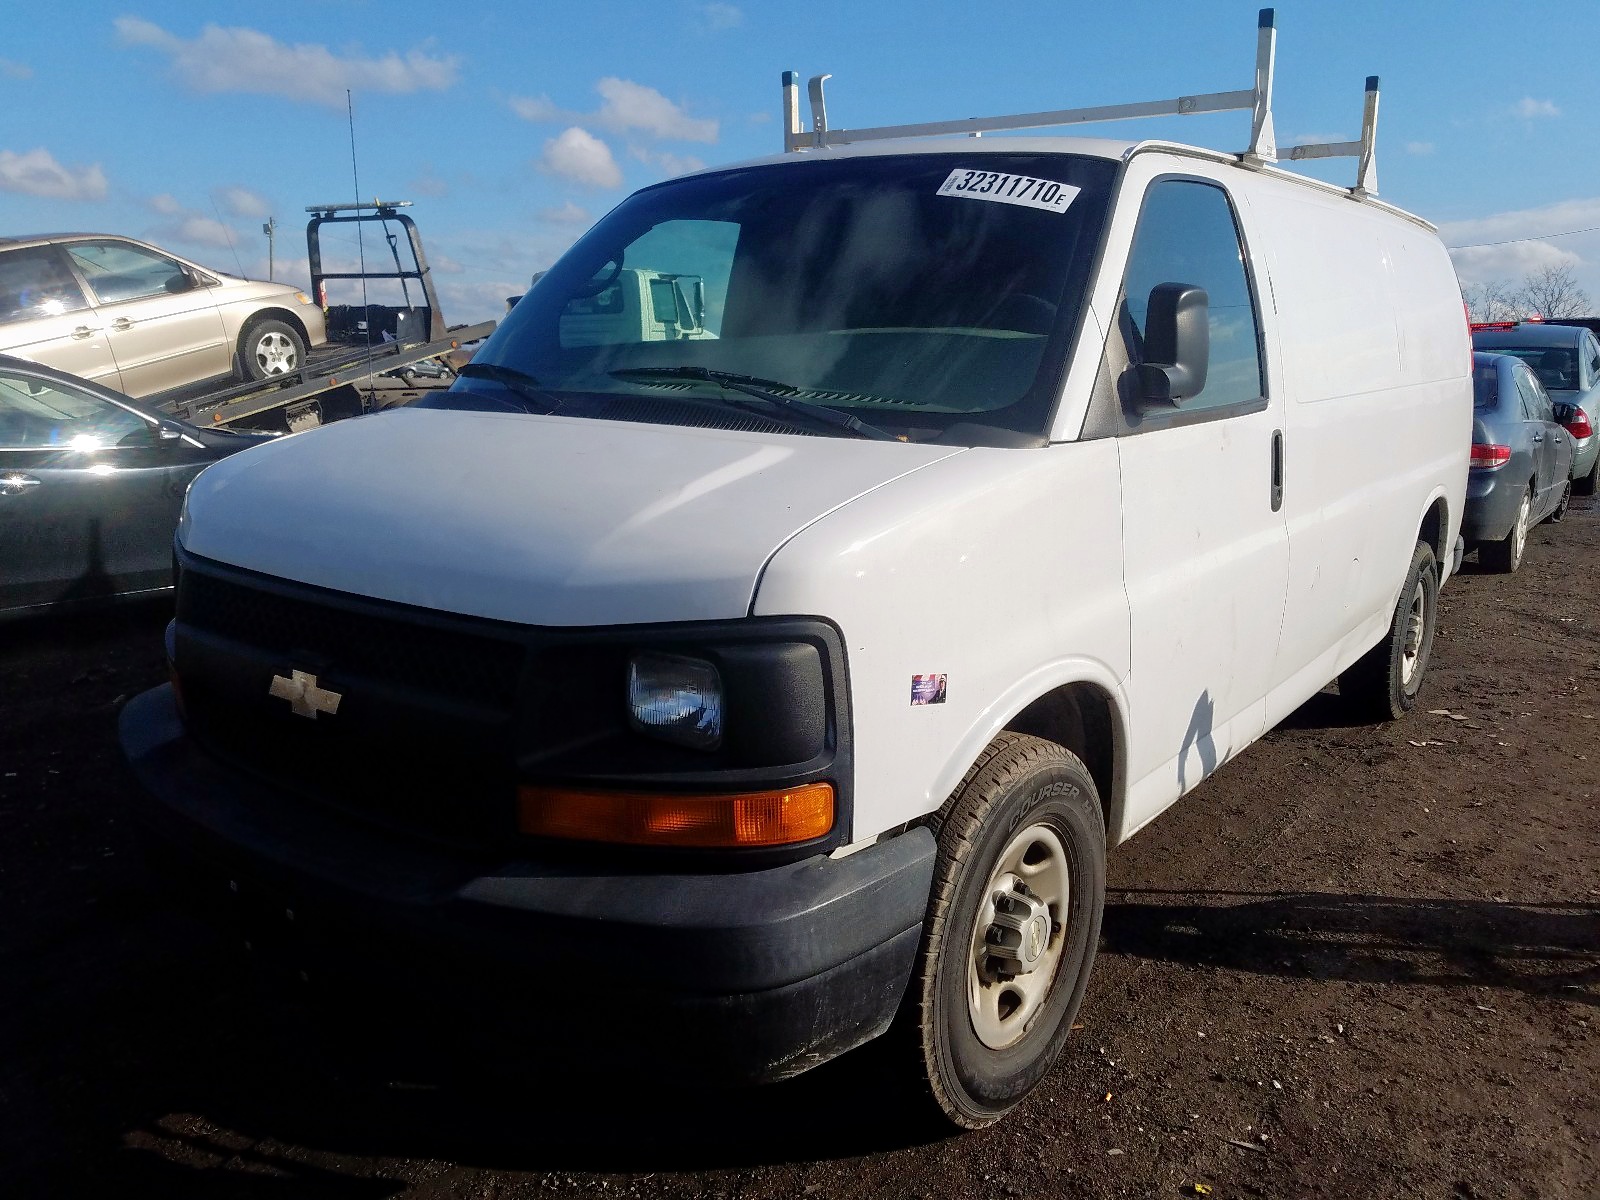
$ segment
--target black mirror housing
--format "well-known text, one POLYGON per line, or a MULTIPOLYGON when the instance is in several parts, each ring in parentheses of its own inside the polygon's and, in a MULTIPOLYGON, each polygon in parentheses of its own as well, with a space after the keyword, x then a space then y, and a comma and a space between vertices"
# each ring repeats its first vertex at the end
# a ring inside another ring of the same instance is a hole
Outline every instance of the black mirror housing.
POLYGON ((1204 288, 1180 283, 1162 283, 1152 289, 1149 298, 1144 337, 1145 362, 1137 365, 1140 398, 1148 402, 1178 406, 1200 393, 1205 385, 1209 359, 1209 300, 1204 288))
POLYGON ((1570 423, 1574 416, 1574 405, 1564 402, 1553 403, 1553 414, 1556 422, 1564 425, 1570 423))

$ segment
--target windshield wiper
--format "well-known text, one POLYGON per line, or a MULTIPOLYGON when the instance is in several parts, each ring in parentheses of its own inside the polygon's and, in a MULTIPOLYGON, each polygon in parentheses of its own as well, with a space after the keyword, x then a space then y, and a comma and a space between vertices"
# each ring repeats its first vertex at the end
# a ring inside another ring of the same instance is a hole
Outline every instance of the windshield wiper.
POLYGON ((469 378, 485 378, 499 383, 524 400, 540 403, 540 407, 526 409, 531 413, 535 412, 546 415, 561 407, 562 401, 545 390, 535 377, 525 372, 499 364, 468 362, 456 370, 457 375, 469 378))
POLYGON ((772 406, 851 433, 857 436, 877 440, 902 440, 882 429, 862 421, 857 417, 816 404, 781 394, 788 385, 754 376, 690 365, 625 368, 608 371, 611 376, 622 379, 651 378, 687 379, 713 383, 726 389, 754 397, 772 406))

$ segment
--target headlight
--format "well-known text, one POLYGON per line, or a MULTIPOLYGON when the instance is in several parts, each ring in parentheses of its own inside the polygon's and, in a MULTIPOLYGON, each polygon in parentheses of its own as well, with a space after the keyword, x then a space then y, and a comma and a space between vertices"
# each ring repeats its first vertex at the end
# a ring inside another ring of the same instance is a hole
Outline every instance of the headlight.
POLYGON ((651 735, 695 749, 714 750, 720 746, 723 729, 723 688, 718 670, 712 663, 699 659, 646 652, 636 656, 629 662, 628 689, 632 722, 636 728, 651 735))

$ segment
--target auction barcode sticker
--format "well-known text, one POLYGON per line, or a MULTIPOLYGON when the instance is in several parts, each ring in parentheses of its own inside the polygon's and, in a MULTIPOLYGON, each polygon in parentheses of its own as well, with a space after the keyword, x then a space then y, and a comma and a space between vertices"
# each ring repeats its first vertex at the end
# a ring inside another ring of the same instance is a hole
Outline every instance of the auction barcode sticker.
POLYGON ((1064 212, 1081 189, 1072 185, 1025 176, 980 170, 958 169, 952 171, 936 193, 942 196, 957 196, 1026 206, 1056 212, 1064 212))

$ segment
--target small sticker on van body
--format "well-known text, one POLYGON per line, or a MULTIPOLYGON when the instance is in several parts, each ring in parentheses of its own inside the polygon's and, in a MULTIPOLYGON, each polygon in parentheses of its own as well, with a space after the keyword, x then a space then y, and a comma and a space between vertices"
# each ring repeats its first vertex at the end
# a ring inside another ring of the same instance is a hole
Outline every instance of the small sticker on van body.
POLYGON ((915 706, 946 703, 947 676, 943 674, 917 674, 912 676, 911 704, 915 706))
POLYGON ((954 169, 937 191, 937 195, 977 199, 1019 205, 1060 213, 1065 211, 1082 189, 1075 186, 1054 181, 1019 175, 972 169, 954 169))

